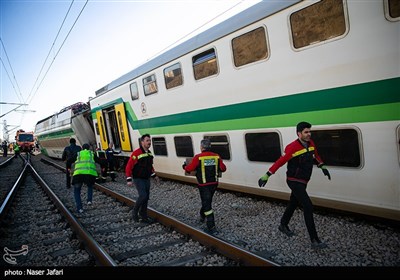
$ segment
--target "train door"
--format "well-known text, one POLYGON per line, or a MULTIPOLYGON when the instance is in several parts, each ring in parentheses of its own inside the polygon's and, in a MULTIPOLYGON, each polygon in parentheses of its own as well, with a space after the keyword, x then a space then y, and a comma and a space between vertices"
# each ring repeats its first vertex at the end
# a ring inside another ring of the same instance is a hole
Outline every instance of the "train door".
POLYGON ((130 152, 132 150, 131 145, 125 112, 124 103, 120 103, 112 107, 106 108, 101 111, 96 112, 97 116, 102 149, 107 149, 109 143, 114 143, 114 149, 124 151, 130 152))
POLYGON ((108 148, 108 136, 106 132, 106 128, 102 110, 100 110, 96 112, 96 115, 98 127, 98 132, 100 136, 100 140, 101 148, 102 149, 104 150, 108 148))

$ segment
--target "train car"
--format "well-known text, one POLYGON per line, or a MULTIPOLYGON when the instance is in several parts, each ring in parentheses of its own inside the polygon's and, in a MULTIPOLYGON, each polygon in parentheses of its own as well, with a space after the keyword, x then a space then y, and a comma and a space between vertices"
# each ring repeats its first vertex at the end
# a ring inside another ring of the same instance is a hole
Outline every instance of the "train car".
POLYGON ((77 142, 77 145, 82 145, 85 143, 91 144, 93 151, 96 147, 96 142, 94 133, 93 122, 91 118, 90 109, 87 103, 79 102, 64 108, 57 113, 37 122, 35 129, 35 134, 37 137, 40 148, 42 153, 50 157, 57 158, 61 158, 64 148, 70 144, 69 142, 70 138, 75 138, 77 142))
POLYGON ((25 152, 29 153, 32 152, 35 146, 35 142, 34 133, 32 132, 25 132, 25 131, 21 129, 16 132, 16 136, 15 137, 16 143, 19 147, 20 148, 20 152, 25 152))
POLYGON ((332 176, 330 182, 316 166, 307 189, 315 205, 317 205, 400 221, 400 93, 400 0, 357 1, 349 0, 289 1, 263 1, 152 59, 96 91, 96 96, 89 101, 94 123, 97 145, 105 149, 111 141, 125 158, 139 145, 138 138, 145 133, 151 134, 157 174, 163 177, 195 183, 194 176, 185 176, 181 166, 186 158, 200 152, 200 139, 209 138, 212 143, 212 149, 220 154, 228 167, 220 180, 220 188, 287 200, 290 192, 286 184, 286 168, 282 167, 270 179, 266 188, 258 188, 257 181, 283 152, 284 147, 296 138, 295 126, 300 120, 312 123, 312 136, 332 176))

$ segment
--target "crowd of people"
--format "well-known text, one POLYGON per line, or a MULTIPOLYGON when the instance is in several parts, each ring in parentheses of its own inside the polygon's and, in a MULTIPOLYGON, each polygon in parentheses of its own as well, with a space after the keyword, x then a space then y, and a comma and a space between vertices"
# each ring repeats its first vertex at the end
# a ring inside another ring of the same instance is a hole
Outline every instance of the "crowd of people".
MULTIPOLYGON (((302 206, 306 228, 307 228, 313 249, 322 249, 329 246, 321 241, 317 233, 313 216, 313 204, 306 190, 307 184, 310 179, 314 163, 320 168, 325 176, 330 180, 331 176, 319 154, 316 146, 311 137, 311 124, 307 122, 299 122, 296 127, 297 139, 286 146, 283 154, 268 170, 258 181, 259 187, 265 187, 270 177, 281 167, 287 163, 287 184, 291 192, 290 199, 281 219, 278 230, 289 237, 296 235, 289 227, 289 223, 294 212, 298 206, 302 206)), ((121 152, 114 151, 112 142, 105 151, 98 149, 94 152, 90 150, 89 144, 85 144, 81 147, 76 144, 76 140, 71 137, 69 146, 65 147, 62 158, 66 163, 66 185, 68 189, 73 184, 74 194, 77 210, 80 214, 84 212, 81 200, 81 189, 84 183, 88 186, 87 199, 87 204, 92 206, 93 186, 96 180, 100 178, 103 183, 108 174, 113 182, 116 177, 116 161, 114 155, 121 152), (96 164, 100 165, 101 171, 98 175, 96 164)), ((214 234, 218 232, 216 228, 214 211, 212 207, 212 200, 223 172, 227 172, 227 167, 218 153, 213 152, 210 140, 206 138, 200 141, 200 153, 196 154, 192 159, 183 163, 182 167, 185 173, 195 175, 197 179, 200 198, 199 221, 206 224, 205 231, 210 234, 214 234)), ((132 152, 126 164, 125 171, 127 185, 136 187, 138 197, 132 210, 132 218, 135 222, 152 223, 147 213, 148 202, 150 197, 151 177, 155 178, 156 182, 159 181, 153 163, 153 155, 150 149, 151 145, 151 135, 143 134, 140 138, 140 147, 132 152)))
POLYGON ((7 157, 9 154, 13 153, 15 155, 19 154, 20 150, 20 148, 17 143, 8 143, 7 141, 3 141, 1 145, 1 147, 3 151, 3 157, 7 157))

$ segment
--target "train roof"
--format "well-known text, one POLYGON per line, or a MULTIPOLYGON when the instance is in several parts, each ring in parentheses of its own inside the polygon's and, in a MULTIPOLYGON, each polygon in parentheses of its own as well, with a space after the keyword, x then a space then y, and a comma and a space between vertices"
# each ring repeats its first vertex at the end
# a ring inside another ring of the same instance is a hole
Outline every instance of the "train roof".
POLYGON ((264 1, 252 6, 247 9, 224 21, 182 43, 176 46, 162 54, 152 59, 96 91, 96 96, 103 94, 133 79, 150 71, 175 59, 184 55, 205 45, 240 29, 255 22, 280 11, 290 6, 302 1, 303 0, 286 0, 284 1, 264 1))
POLYGON ((76 102, 78 103, 75 103, 66 107, 65 107, 58 112, 51 115, 37 122, 36 125, 45 121, 53 117, 54 116, 69 110, 71 110, 74 115, 82 112, 87 111, 91 108, 90 107, 87 103, 80 102, 76 102))

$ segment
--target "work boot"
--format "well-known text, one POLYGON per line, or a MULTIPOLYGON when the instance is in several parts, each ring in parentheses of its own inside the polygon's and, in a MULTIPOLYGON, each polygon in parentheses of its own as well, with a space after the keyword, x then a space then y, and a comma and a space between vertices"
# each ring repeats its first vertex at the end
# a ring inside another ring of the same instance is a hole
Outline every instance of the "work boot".
POLYGON ((138 222, 139 222, 139 220, 138 213, 133 212, 132 218, 133 216, 133 221, 138 222))
POLYGON ((154 222, 151 218, 147 217, 143 218, 141 218, 140 221, 141 223, 152 224, 154 222))
POLYGON ((204 233, 205 232, 211 235, 218 233, 218 232, 215 226, 214 226, 210 228, 208 228, 208 227, 204 229, 204 233))
POLYGON ((322 242, 319 240, 313 240, 311 243, 311 248, 314 249, 324 249, 328 247, 328 245, 326 243, 322 242))
POLYGON ((293 231, 291 231, 287 225, 280 224, 278 228, 279 230, 280 231, 285 234, 289 237, 290 237, 295 235, 293 231))

